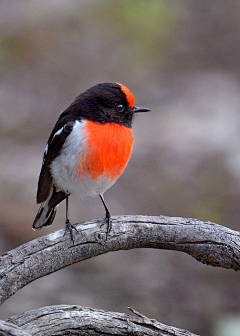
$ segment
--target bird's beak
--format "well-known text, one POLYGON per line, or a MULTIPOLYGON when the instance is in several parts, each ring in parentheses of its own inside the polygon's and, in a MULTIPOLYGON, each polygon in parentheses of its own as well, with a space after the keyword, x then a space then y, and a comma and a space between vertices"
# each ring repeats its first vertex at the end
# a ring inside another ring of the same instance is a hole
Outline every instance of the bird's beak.
POLYGON ((141 107, 135 106, 132 110, 133 113, 146 112, 152 111, 150 109, 143 107, 141 107))

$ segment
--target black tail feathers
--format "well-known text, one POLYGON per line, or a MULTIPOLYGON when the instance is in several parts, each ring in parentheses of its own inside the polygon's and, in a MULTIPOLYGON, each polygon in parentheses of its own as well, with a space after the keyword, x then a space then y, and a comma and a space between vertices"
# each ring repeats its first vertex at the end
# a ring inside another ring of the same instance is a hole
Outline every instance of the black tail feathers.
POLYGON ((55 217, 57 209, 57 205, 67 197, 67 193, 66 195, 63 191, 56 192, 56 190, 54 186, 50 195, 44 203, 42 203, 36 216, 32 226, 33 230, 37 230, 42 228, 43 227, 47 227, 51 225, 55 217))

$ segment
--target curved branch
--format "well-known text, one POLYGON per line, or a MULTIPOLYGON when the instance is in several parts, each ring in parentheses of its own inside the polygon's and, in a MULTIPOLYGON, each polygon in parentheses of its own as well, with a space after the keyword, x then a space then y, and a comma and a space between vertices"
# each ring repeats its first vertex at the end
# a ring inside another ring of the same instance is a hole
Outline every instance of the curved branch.
POLYGON ((47 336, 50 335, 90 335, 94 336, 105 335, 125 335, 132 336, 136 335, 163 336, 198 336, 187 331, 170 326, 167 326, 154 320, 148 318, 132 310, 132 311, 139 316, 133 316, 121 313, 110 312, 77 306, 60 305, 58 306, 50 306, 34 310, 12 317, 7 320, 19 326, 23 331, 31 333, 32 336, 37 335, 47 336))
POLYGON ((29 283, 41 277, 54 272, 69 265, 110 251, 125 250, 136 248, 151 248, 175 250, 185 252, 192 256, 200 262, 214 266, 226 268, 231 268, 237 271, 240 269, 240 233, 211 222, 204 222, 194 219, 160 216, 119 216, 112 217, 113 227, 111 232, 106 241, 105 227, 100 228, 104 219, 99 219, 83 223, 76 226, 79 231, 75 236, 75 245, 73 245, 68 235, 64 235, 64 230, 56 231, 22 245, 13 250, 6 253, 0 258, 0 301, 1 303, 29 283))

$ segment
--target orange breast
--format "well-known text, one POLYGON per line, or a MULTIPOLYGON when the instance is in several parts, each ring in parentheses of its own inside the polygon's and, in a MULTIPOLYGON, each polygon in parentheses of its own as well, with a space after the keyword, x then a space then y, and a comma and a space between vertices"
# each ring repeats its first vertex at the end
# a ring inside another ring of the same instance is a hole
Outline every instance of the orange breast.
POLYGON ((118 124, 112 123, 99 124, 92 121, 85 121, 85 128, 87 135, 87 144, 85 153, 79 157, 79 164, 75 170, 76 175, 83 178, 88 175, 95 180, 99 178, 103 175, 105 175, 112 180, 117 179, 124 170, 130 157, 133 143, 132 129, 118 124))

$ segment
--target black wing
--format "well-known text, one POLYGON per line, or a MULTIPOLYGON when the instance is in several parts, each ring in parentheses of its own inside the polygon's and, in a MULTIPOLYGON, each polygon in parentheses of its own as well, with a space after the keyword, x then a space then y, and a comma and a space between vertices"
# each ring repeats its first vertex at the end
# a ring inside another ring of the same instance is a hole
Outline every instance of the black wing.
MULTIPOLYGON (((43 203, 48 197, 50 193, 52 185, 52 178, 50 170, 50 167, 52 160, 58 156, 67 137, 71 132, 74 126, 75 120, 70 120, 69 116, 64 112, 60 116, 50 136, 46 146, 46 149, 43 156, 43 161, 39 178, 38 182, 37 199, 37 203, 43 203)), ((72 115, 72 119, 74 118, 72 115)))

